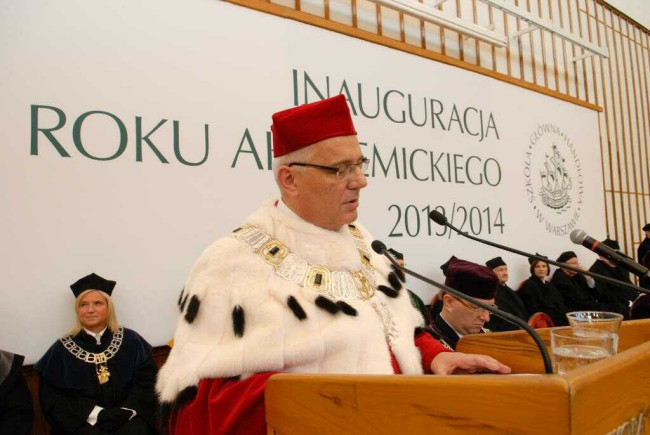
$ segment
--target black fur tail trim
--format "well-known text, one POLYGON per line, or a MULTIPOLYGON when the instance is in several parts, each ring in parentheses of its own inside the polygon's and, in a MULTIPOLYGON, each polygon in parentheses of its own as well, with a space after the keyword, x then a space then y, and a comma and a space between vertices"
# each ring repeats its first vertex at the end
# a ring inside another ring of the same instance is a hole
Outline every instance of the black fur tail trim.
POLYGON ((383 293, 387 296, 391 298, 395 298, 399 295, 398 291, 392 288, 383 285, 380 285, 376 288, 383 293))
POLYGON ((353 307, 347 303, 343 301, 337 301, 336 304, 340 309, 343 313, 349 316, 357 316, 357 310, 353 307))
POLYGON ((402 283, 404 283, 406 279, 404 272, 400 269, 395 266, 396 265, 391 264, 391 267, 393 271, 397 276, 402 283))
POLYGON ((337 314, 340 308, 335 302, 323 296, 318 296, 315 301, 316 306, 330 313, 331 314, 337 314))
POLYGON ((237 305, 233 308, 232 315, 233 329, 235 336, 242 337, 244 333, 245 327, 245 315, 244 311, 242 307, 237 305))
POLYGON ((301 321, 306 319, 308 317, 307 316, 304 310, 300 304, 296 299, 294 296, 289 296, 287 299, 287 304, 295 316, 297 318, 301 321))
POLYGON ((189 303, 187 309, 185 316, 185 320, 190 324, 194 321, 198 313, 200 306, 200 301, 196 295, 192 295, 189 303))
POLYGON ((402 288, 402 284, 397 276, 394 272, 390 272, 388 276, 388 280, 391 286, 397 291, 398 291, 402 288))
POLYGON ((180 294, 177 302, 177 306, 180 307, 183 299, 184 293, 184 287, 183 287, 180 294))
POLYGON ((185 294, 179 308, 181 313, 184 311, 186 305, 189 298, 189 294, 185 294))

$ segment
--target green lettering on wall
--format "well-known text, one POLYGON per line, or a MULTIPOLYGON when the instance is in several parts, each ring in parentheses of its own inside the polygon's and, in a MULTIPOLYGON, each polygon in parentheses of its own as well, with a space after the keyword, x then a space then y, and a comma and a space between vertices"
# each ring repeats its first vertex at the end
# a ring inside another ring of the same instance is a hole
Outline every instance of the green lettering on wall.
POLYGON ((128 134, 125 126, 119 118, 109 112, 99 111, 88 111, 78 117, 73 126, 73 142, 80 153, 86 157, 94 160, 105 161, 112 160, 120 156, 125 151, 128 140, 128 134), (90 154, 84 147, 81 137, 81 130, 84 122, 90 115, 105 115, 114 120, 119 129, 120 137, 120 142, 118 148, 114 154, 108 157, 97 157, 90 154))
POLYGON ((58 108, 52 106, 38 105, 31 105, 31 144, 30 155, 38 155, 38 131, 42 132, 45 137, 49 140, 59 154, 63 157, 71 157, 69 153, 65 150, 58 140, 53 136, 52 131, 60 129, 66 123, 66 116, 64 112, 58 108), (40 109, 46 109, 54 111, 58 117, 58 122, 54 127, 48 128, 39 128, 39 122, 38 118, 40 109))
POLYGON ((189 166, 198 166, 203 164, 207 160, 209 153, 209 128, 208 123, 204 125, 205 150, 205 154, 201 160, 197 162, 191 162, 184 159, 180 151, 179 128, 179 121, 175 120, 173 122, 173 139, 174 153, 178 161, 183 164, 189 166))
POLYGON ((247 127, 237 150, 233 161, 231 167, 232 169, 236 166, 240 153, 252 154, 256 162, 258 169, 262 170, 263 168, 261 161, 257 152, 253 140, 247 127), (249 147, 248 149, 244 149, 244 143, 247 143, 249 147))
POLYGON ((157 125, 144 136, 142 136, 142 119, 140 116, 136 116, 136 122, 135 126, 136 130, 136 162, 142 162, 142 141, 146 142, 147 144, 152 150, 162 163, 168 164, 169 162, 164 156, 151 141, 149 138, 153 133, 167 121, 166 119, 161 120, 157 125))

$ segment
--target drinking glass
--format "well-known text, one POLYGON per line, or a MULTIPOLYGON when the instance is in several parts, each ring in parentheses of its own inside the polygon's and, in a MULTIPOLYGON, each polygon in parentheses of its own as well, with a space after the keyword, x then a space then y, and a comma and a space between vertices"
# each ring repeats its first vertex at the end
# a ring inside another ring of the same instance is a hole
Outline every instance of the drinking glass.
POLYGON ((618 346, 619 331, 623 317, 621 314, 612 312, 594 311, 575 311, 566 314, 570 326, 574 327, 601 330, 611 333, 613 337, 611 353, 616 355, 618 346))
POLYGON ((555 328, 550 331, 551 337, 551 346, 553 357, 553 362, 554 372, 558 374, 564 374, 575 369, 598 361, 611 355, 613 336, 610 332, 593 329, 584 328, 562 327, 560 328, 555 328))

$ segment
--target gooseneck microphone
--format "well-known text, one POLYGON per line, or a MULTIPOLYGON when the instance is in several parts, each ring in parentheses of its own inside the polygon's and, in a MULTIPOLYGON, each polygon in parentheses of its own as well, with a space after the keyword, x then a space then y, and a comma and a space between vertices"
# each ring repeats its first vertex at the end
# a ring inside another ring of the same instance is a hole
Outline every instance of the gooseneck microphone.
POLYGON ((570 234, 570 238, 573 243, 583 246, 601 256, 606 258, 614 263, 619 265, 636 275, 645 277, 648 276, 649 269, 645 267, 597 240, 587 235, 583 230, 575 229, 570 234))
MULTIPOLYGON (((571 270, 578 273, 592 277, 600 281, 603 281, 621 287, 626 287, 641 293, 650 294, 650 290, 644 289, 627 282, 618 280, 586 270, 580 269, 567 264, 554 261, 540 255, 532 254, 513 248, 493 242, 479 238, 462 231, 450 224, 445 216, 436 210, 432 210, 429 214, 429 218, 440 225, 445 226, 462 236, 481 243, 523 256, 531 258, 545 262, 561 268, 571 270)), ((618 255, 622 257, 619 253, 618 255)))
POLYGON ((534 329, 525 322, 513 315, 495 308, 454 289, 425 277, 409 269, 399 265, 394 258, 390 255, 385 244, 378 240, 374 240, 371 244, 373 251, 380 255, 384 255, 397 268, 405 273, 454 296, 460 299, 480 307, 510 323, 514 324, 527 331, 538 347, 542 356, 544 364, 545 371, 548 375, 553 373, 551 360, 545 345, 534 329))

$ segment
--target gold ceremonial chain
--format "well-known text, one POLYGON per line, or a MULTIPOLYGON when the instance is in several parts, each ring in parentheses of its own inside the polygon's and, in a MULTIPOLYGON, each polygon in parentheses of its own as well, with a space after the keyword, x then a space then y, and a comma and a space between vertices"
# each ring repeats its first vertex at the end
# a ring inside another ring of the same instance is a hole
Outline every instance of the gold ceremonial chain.
POLYGON ((362 269, 353 272, 336 271, 320 266, 315 266, 294 254, 286 245, 254 226, 244 226, 233 231, 233 236, 260 256, 266 262, 274 268, 276 274, 289 281, 301 286, 309 288, 321 294, 327 295, 336 300, 348 300, 361 299, 369 303, 377 315, 382 325, 386 341, 392 347, 397 335, 397 331, 391 311, 385 303, 374 298, 376 285, 375 271, 370 262, 370 253, 364 241, 361 231, 351 223, 348 228, 354 240, 361 259, 362 269))
POLYGON ((355 241, 356 246, 362 261, 361 269, 353 272, 332 270, 326 267, 313 265, 293 253, 286 245, 254 226, 245 226, 234 231, 233 236, 256 253, 266 262, 273 267, 276 273, 283 278, 298 285, 312 289, 321 294, 327 295, 336 300, 370 299, 374 294, 376 283, 374 271, 370 263, 370 255, 365 245, 360 231, 354 225, 348 225, 349 229, 355 241))
POLYGON ((88 363, 94 363, 99 384, 104 384, 108 382, 111 374, 107 366, 107 361, 113 357, 121 347, 124 331, 121 327, 113 335, 113 337, 108 347, 105 351, 98 353, 92 353, 85 350, 72 340, 70 335, 63 336, 60 340, 64 347, 73 355, 78 359, 88 363))

